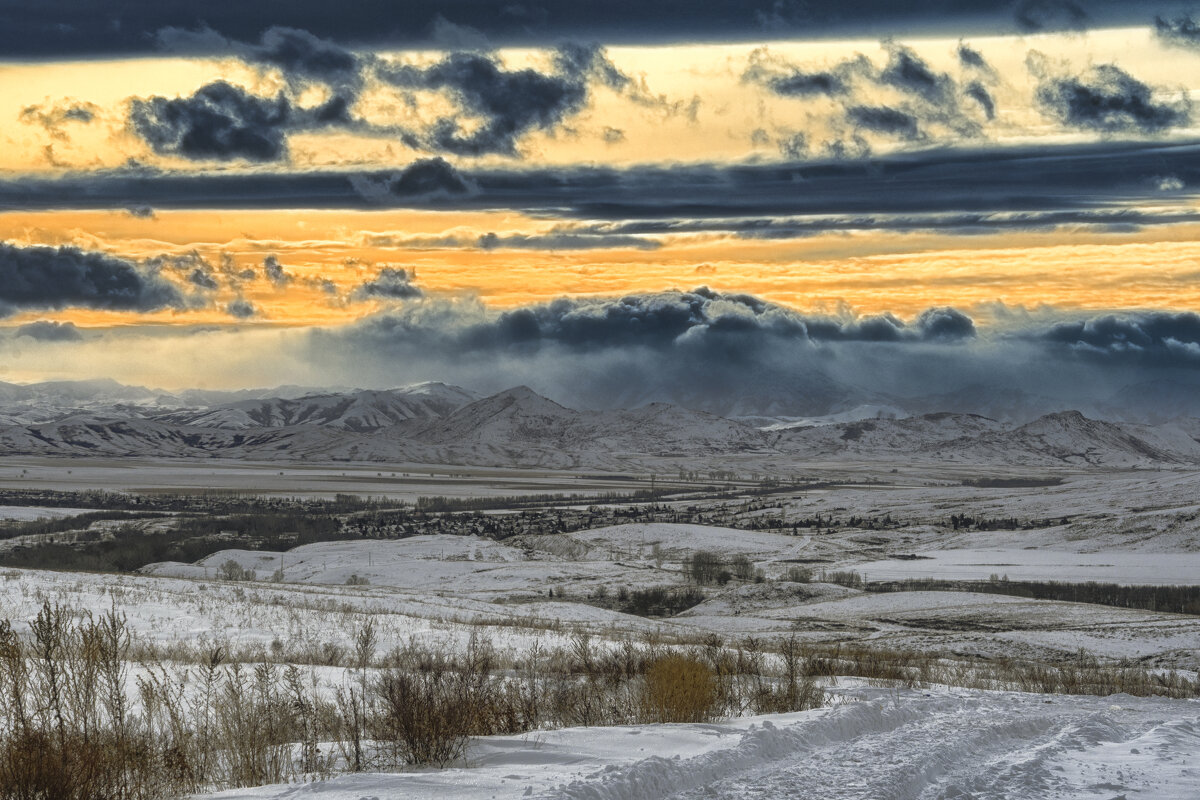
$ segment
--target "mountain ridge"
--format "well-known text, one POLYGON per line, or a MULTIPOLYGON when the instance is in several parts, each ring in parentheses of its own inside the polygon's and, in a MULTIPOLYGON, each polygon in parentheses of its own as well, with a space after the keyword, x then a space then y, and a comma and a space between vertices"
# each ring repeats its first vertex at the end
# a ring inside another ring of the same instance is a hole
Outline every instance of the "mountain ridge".
MULTIPOLYGON (((660 401, 632 408, 595 411, 572 409, 521 385, 484 397, 462 388, 436 382, 390 390, 359 390, 284 398, 244 399, 203 408, 148 409, 138 404, 84 406, 50 420, 0 423, 0 455, 213 458, 278 461, 363 461, 561 468, 627 468, 643 459, 696 459, 759 458, 777 465, 780 461, 815 462, 847 460, 885 463, 903 459, 923 463, 1135 468, 1200 466, 1200 420, 1184 419, 1158 425, 1095 420, 1076 410, 1053 412, 1019 426, 971 413, 939 412, 907 417, 859 419, 799 427, 757 426, 660 401)), ((127 394, 107 384, 101 388, 106 395, 127 394)))

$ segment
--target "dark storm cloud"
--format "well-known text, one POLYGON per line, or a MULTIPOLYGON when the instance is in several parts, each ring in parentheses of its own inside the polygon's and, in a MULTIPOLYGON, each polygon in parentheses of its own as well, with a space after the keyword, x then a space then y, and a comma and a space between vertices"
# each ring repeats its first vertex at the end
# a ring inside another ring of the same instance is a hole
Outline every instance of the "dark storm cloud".
POLYGON ((45 342, 66 342, 81 341, 84 337, 75 324, 69 321, 63 322, 41 320, 19 326, 14 334, 18 337, 26 337, 45 342))
POLYGON ((979 329, 968 315, 949 307, 932 308, 908 322, 891 314, 856 316, 847 310, 834 317, 801 313, 749 295, 700 289, 606 298, 567 298, 506 310, 491 309, 474 300, 415 299, 341 327, 311 331, 297 356, 338 381, 393 385, 401 380, 448 379, 493 392, 523 382, 557 399, 592 407, 629 407, 660 399, 728 415, 810 415, 842 411, 866 403, 891 403, 925 412, 951 410, 1013 414, 1026 420, 1038 414, 1075 408, 1096 409, 1122 387, 1137 383, 1150 392, 1164 380, 1195 380, 1200 368, 1200 315, 1190 313, 1138 312, 1067 320, 1052 311, 1022 316, 993 309, 996 323, 979 329))
POLYGON ((612 298, 564 298, 481 317, 451 305, 421 307, 370 317, 345 332, 351 338, 384 350, 394 347, 427 347, 460 354, 517 351, 526 352, 552 346, 583 353, 632 347, 665 350, 755 345, 848 342, 954 343, 974 336, 972 320, 953 309, 929 310, 911 327, 892 316, 851 320, 809 317, 750 295, 722 293, 702 287, 689 292, 669 292, 612 298))
POLYGON ((742 81, 759 84, 781 97, 806 98, 821 96, 834 97, 846 95, 852 91, 854 82, 858 79, 873 80, 877 78, 877 70, 865 56, 859 55, 824 68, 814 69, 796 65, 774 55, 767 48, 758 48, 750 54, 749 64, 743 73, 742 81))
POLYGON ((159 154, 181 156, 185 158, 222 160, 241 159, 259 162, 277 161, 286 158, 285 131, 294 118, 294 110, 289 100, 281 94, 273 98, 258 97, 222 80, 200 87, 191 97, 175 98, 153 97, 147 99, 135 98, 131 103, 129 120, 131 128, 159 154))
MULTIPOLYGON (((24 0, 0 0, 0 51, 15 57, 85 56, 151 52, 156 46, 155 34, 166 28, 192 35, 173 38, 177 47, 182 39, 193 52, 221 52, 224 40, 257 41, 262 31, 275 26, 307 30, 319 37, 356 45, 428 46, 440 30, 469 31, 471 40, 485 40, 493 44, 542 45, 581 35, 611 43, 762 39, 764 28, 775 34, 874 34, 881 28, 927 29, 934 26, 984 34, 1021 27, 1026 30, 1073 30, 1087 23, 1110 26, 1145 23, 1143 3, 1084 0, 1074 3, 1063 0, 985 0, 708 0, 683 6, 675 0, 609 0, 601 4, 562 0, 512 3, 508 0, 346 0, 333 6, 325 0, 293 0, 289 2, 196 3, 192 0, 60 0, 37 4, 24 0)), ((1157 7, 1182 5, 1165 0, 1157 7)), ((468 41, 460 36, 454 47, 468 41)))
MULTIPOLYGON (((947 73, 936 71, 912 49, 889 39, 880 43, 888 55, 882 68, 861 54, 820 69, 797 66, 761 47, 751 53, 749 65, 741 77, 745 82, 759 84, 777 96, 801 99, 826 96, 842 102, 845 120, 852 129, 851 135, 815 143, 802 133, 789 133, 777 142, 785 158, 802 158, 813 145, 838 158, 849 158, 870 153, 871 137, 879 136, 914 141, 926 138, 928 132, 964 137, 978 136, 982 131, 980 120, 960 105, 960 94, 974 98, 990 121, 994 115, 994 100, 978 78, 965 87, 947 73), (881 101, 880 90, 892 96, 881 101)), ((960 44, 960 57, 979 64, 970 70, 987 81, 993 79, 985 62, 976 52, 960 44)))
POLYGON ((782 96, 798 96, 803 97, 817 95, 833 96, 843 93, 848 89, 842 79, 830 72, 814 72, 810 73, 795 71, 790 74, 772 77, 767 80, 767 86, 775 93, 782 96))
POLYGON ((211 290, 215 290, 220 286, 210 272, 198 267, 197 267, 189 274, 188 279, 190 283, 202 289, 211 290))
POLYGON ((477 186, 441 157, 416 161, 398 173, 377 179, 369 176, 356 176, 351 179, 352 186, 365 200, 385 204, 398 198, 416 199, 447 198, 471 194, 479 190, 477 186))
MULTIPOLYGON (((416 64, 359 54, 300 29, 276 26, 266 29, 257 45, 225 39, 224 49, 252 66, 279 69, 289 89, 273 98, 256 96, 222 81, 205 86, 188 98, 132 100, 129 126, 161 154, 175 154, 194 159, 273 161, 286 159, 286 137, 290 132, 327 128, 342 128, 399 141, 415 149, 464 155, 503 154, 516 157, 518 139, 533 130, 552 131, 588 103, 593 83, 628 92, 631 100, 648 105, 666 105, 617 69, 599 44, 562 43, 550 53, 551 69, 545 72, 534 69, 509 70, 489 51, 453 51, 434 64, 416 64), (353 109, 367 80, 380 82, 401 92, 405 103, 422 103, 419 92, 442 93, 457 109, 423 126, 409 127, 370 123, 354 116, 353 109), (299 99, 312 86, 322 86, 327 96, 314 105, 302 106, 299 99)), ((164 47, 188 50, 221 37, 209 29, 194 33, 171 29, 159 32, 158 40, 164 47)))
POLYGON ((1071 0, 1018 0, 1014 6, 1014 18, 1020 30, 1027 32, 1041 32, 1051 30, 1084 30, 1089 23, 1089 15, 1083 6, 1071 0))
POLYGON ((251 302, 243 298, 236 298, 228 303, 225 308, 227 314, 238 319, 249 319, 259 315, 259 309, 251 302))
POLYGON ((773 55, 765 48, 758 48, 750 54, 749 64, 741 77, 743 81, 762 85, 772 92, 783 97, 805 98, 820 96, 834 97, 848 93, 856 74, 870 71, 874 68, 864 56, 846 60, 824 69, 812 69, 792 64, 783 59, 773 55))
POLYGON ((480 52, 457 52, 446 55, 441 61, 428 65, 400 64, 380 64, 375 72, 382 81, 401 90, 442 92, 452 99, 470 123, 458 116, 443 116, 425 128, 400 136, 406 144, 421 149, 473 156, 488 154, 518 155, 517 141, 532 130, 553 131, 568 117, 584 108, 590 99, 590 85, 594 80, 615 89, 624 88, 631 81, 614 67, 600 46, 564 45, 555 50, 551 73, 528 68, 508 71, 492 54, 480 52))
POLYGON ((1149 311, 1110 315, 1059 323, 1042 332, 1029 334, 1032 338, 1066 349, 1080 357, 1159 366, 1200 366, 1200 315, 1190 312, 1177 313, 1149 311))
POLYGON ((0 317, 28 309, 60 309, 70 307, 149 312, 171 307, 184 307, 183 297, 173 285, 125 260, 99 252, 86 251, 73 247, 20 247, 0 242, 0 317))
POLYGON ((904 139, 913 140, 921 138, 922 134, 916 117, 903 111, 885 106, 854 106, 846 109, 847 119, 858 128, 877 133, 898 136, 904 139))
POLYGON ((958 310, 948 307, 930 309, 922 313, 916 322, 916 326, 920 333, 920 338, 932 341, 956 341, 973 338, 977 333, 972 319, 958 310))
POLYGON ((269 255, 264 258, 263 265, 264 276, 273 284, 278 287, 285 286, 293 280, 293 277, 287 273, 284 267, 275 255, 269 255))
POLYGON ((1035 59, 1032 68, 1039 81, 1036 93, 1036 100, 1044 113, 1066 126, 1109 133, 1126 132, 1157 133, 1176 126, 1187 125, 1191 116, 1190 102, 1184 97, 1171 101, 1156 101, 1152 88, 1113 64, 1097 65, 1081 75, 1057 75, 1049 73, 1035 59))
POLYGON ((322 39, 304 30, 273 25, 263 33, 259 45, 246 48, 243 58, 252 63, 264 64, 280 69, 287 78, 298 81, 323 83, 329 86, 357 88, 362 82, 360 57, 329 40, 322 39))
POLYGON ((977 102, 984 112, 988 120, 993 120, 995 117, 995 101, 988 89, 982 82, 974 81, 967 85, 963 90, 965 95, 977 102))
POLYGON ((339 379, 389 381, 439 376, 495 389, 531 380, 554 397, 598 407, 635 405, 652 400, 669 400, 726 414, 745 396, 805 413, 824 413, 851 395, 842 383, 847 379, 889 384, 890 391, 902 391, 912 384, 926 391, 942 383, 927 381, 927 374, 951 363, 970 366, 977 353, 972 321, 953 309, 934 309, 907 323, 893 315, 824 317, 803 314, 747 294, 725 293, 702 287, 688 292, 675 291, 613 298, 565 298, 499 312, 473 301, 430 298, 413 301, 342 327, 311 332, 304 358, 339 379), (740 387, 734 398, 728 391, 730 384, 740 387))
POLYGON ((955 84, 952 78, 945 74, 936 72, 912 50, 901 45, 891 44, 889 48, 889 60, 879 75, 880 82, 906 92, 918 95, 931 103, 947 103, 953 95, 955 84))
POLYGON ((1167 19, 1160 16, 1155 17, 1155 31, 1158 37, 1171 44, 1179 46, 1193 48, 1200 47, 1200 23, 1191 14, 1185 14, 1173 19, 1167 19))
POLYGON ((414 277, 408 270, 402 268, 384 267, 379 272, 376 277, 364 282, 351 291, 350 297, 351 301, 361 301, 373 299, 411 299, 423 296, 423 291, 412 282, 414 277))
MULTIPOLYGON (((1106 142, 1052 146, 939 149, 890 155, 861 162, 832 160, 784 164, 703 165, 618 169, 580 168, 472 171, 462 175, 477 191, 453 195, 363 197, 355 183, 391 181, 393 174, 330 172, 190 175, 130 172, 46 179, 23 178, 0 181, 0 210, 121 208, 144 203, 159 208, 401 208, 506 209, 559 217, 614 221, 898 214, 976 214, 985 226, 990 214, 1125 213, 1138 200, 1162 204, 1164 176, 1172 176, 1171 186, 1200 187, 1200 141, 1131 143, 1106 142)), ((1150 216, 1148 225, 1167 220, 1150 216)))
POLYGON ((965 67, 984 70, 990 70, 990 67, 982 54, 966 43, 960 42, 956 50, 957 55, 961 64, 965 67))
POLYGON ((152 206, 146 205, 133 205, 124 210, 129 216, 140 219, 155 219, 155 212, 152 206))

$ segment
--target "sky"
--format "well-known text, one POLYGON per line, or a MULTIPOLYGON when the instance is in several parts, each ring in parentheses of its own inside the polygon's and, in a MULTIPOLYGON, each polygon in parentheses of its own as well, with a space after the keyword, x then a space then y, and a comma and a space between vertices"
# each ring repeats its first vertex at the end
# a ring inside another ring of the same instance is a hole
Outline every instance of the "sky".
POLYGON ((780 411, 823 411, 869 399, 1015 391, 1083 401, 1155 382, 1194 384, 1200 358, 1200 118, 1191 83, 1200 82, 1200 19, 1176 2, 781 0, 549 2, 345 0, 333 14, 327 4, 72 0, 38 5, 0 0, 0 379, 16 382, 103 377, 170 390, 282 385, 387 387, 440 379, 487 391, 522 383, 568 402, 599 407, 668 399, 728 413, 745 394, 771 398, 780 411))

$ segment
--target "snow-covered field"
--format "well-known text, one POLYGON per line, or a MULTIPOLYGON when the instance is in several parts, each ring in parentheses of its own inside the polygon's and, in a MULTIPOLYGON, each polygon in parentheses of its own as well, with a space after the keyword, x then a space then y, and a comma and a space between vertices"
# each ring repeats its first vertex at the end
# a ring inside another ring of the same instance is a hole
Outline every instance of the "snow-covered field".
POLYGON ((7 456, 0 460, 0 483, 4 488, 72 491, 91 490, 140 493, 217 491, 268 496, 330 498, 342 492, 411 502, 422 496, 482 497, 548 493, 591 494, 645 488, 644 481, 597 479, 566 471, 528 470, 401 463, 375 464, 350 463, 336 464, 273 463, 223 459, 197 460, 140 458, 106 459, 7 456))
POLYGON ((300 797, 333 800, 400 797, 416 800, 484 800, 522 797, 603 800, 794 798, 932 798, 1079 799, 1195 800, 1200 794, 1200 702, 1148 700, 1124 696, 1104 698, 1066 697, 949 689, 891 690, 854 686, 834 689, 832 707, 799 713, 740 719, 715 724, 573 729, 480 739, 473 744, 463 765, 443 770, 390 775, 354 775, 303 786, 272 786, 220 793, 220 800, 281 800, 300 797))
POLYGON ((959 580, 986 580, 993 574, 1015 580, 1084 582, 1089 581, 1131 584, 1169 584, 1192 585, 1200 584, 1200 553, 1153 553, 1110 551, 1069 552, 1037 549, 960 549, 928 552, 917 551, 918 559, 869 561, 854 566, 870 580, 892 580, 917 577, 959 580))
MULTIPOLYGON (((885 478, 778 497, 736 499, 746 513, 783 518, 785 533, 679 523, 638 523, 496 541, 472 536, 424 535, 402 539, 324 542, 277 553, 231 548, 190 564, 167 562, 127 575, 0 570, 0 617, 28 621, 45 601, 100 612, 115 606, 142 640, 167 648, 224 645, 232 653, 348 650, 364 617, 376 622, 380 653, 408 645, 456 647, 481 634, 494 644, 502 661, 539 649, 567 648, 584 631, 602 648, 629 640, 695 644, 716 633, 729 643, 753 636, 768 641, 794 636, 809 645, 845 643, 994 663, 1010 657, 1061 663, 1083 649, 1105 662, 1200 673, 1200 616, 956 591, 869 593, 820 580, 821 570, 855 570, 872 580, 913 577, 985 579, 994 574, 1019 579, 1200 585, 1200 502, 1196 472, 1062 472, 1062 484, 1030 488, 984 488, 962 485, 963 472, 888 474, 846 466, 847 478, 885 478), (649 587, 687 588, 681 564, 700 549, 747 558, 765 580, 704 587, 705 601, 669 619, 644 618, 619 611, 613 596, 649 587), (988 531, 948 524, 950 515, 1015 521, 988 531), (257 574, 254 583, 220 579, 228 561, 257 574), (795 569, 814 571, 811 583, 786 580, 795 569), (789 527, 818 515, 823 527, 789 527)), ((340 776, 321 783, 226 791, 225 800, 544 797, 607 800, 611 798, 1096 798, 1200 799, 1200 701, 1034 695, 935 686, 919 689, 873 686, 840 677, 829 685, 830 707, 802 713, 730 719, 710 724, 550 730, 473 741, 465 761, 444 770, 340 776)), ((428 476, 420 494, 476 494, 483 482, 535 491, 570 482, 563 474, 501 475, 480 471, 464 479, 428 476)), ((256 466, 221 477, 217 483, 254 479, 280 494, 290 480, 305 494, 331 493, 343 477, 335 469, 285 470, 256 466)), ((161 483, 202 483, 209 465, 188 465, 161 483)), ((348 467, 369 495, 391 478, 348 467)), ((150 474, 142 470, 132 478, 110 476, 107 487, 135 486, 150 474)), ((81 468, 89 487, 105 478, 81 468)), ((61 471, 38 480, 70 481, 61 471)))
POLYGON ((44 519, 61 519, 85 513, 90 509, 55 507, 14 506, 0 506, 0 521, 28 522, 44 519))

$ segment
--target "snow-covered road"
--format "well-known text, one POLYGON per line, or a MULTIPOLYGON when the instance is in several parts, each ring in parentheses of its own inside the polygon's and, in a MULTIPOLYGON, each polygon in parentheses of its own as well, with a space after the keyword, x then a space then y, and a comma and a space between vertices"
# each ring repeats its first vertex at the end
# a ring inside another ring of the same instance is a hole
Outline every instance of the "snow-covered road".
POLYGON ((475 743, 467 767, 405 774, 344 776, 321 784, 241 790, 220 795, 225 799, 262 800, 307 797, 331 800, 395 797, 477 799, 530 797, 563 800, 727 800, 820 798, 824 800, 1116 800, 1195 800, 1200 797, 1200 702, 1138 699, 1126 696, 1103 698, 1053 696, 946 689, 919 691, 859 687, 842 689, 838 705, 817 711, 717 724, 576 729, 518 737, 492 737, 475 743))
POLYGON ((1200 798, 1200 708, 1193 707, 1189 719, 1169 718, 1159 709, 1136 700, 1128 707, 1120 697, 1106 702, 1004 694, 967 694, 879 697, 841 707, 816 724, 799 723, 785 728, 763 726, 747 735, 737 747, 686 761, 660 763, 647 761, 593 783, 580 784, 547 796, 597 800, 666 798, 691 799, 805 798, 922 799, 1115 798, 1200 798))

